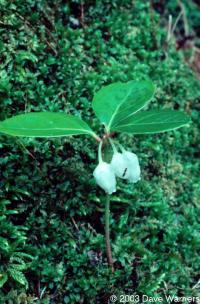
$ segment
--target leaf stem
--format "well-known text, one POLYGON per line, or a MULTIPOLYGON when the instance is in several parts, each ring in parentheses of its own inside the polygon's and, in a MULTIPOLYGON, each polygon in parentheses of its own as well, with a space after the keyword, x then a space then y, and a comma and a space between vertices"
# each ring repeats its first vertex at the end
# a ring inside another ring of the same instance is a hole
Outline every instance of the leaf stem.
POLYGON ((92 133, 93 137, 98 141, 96 142, 101 142, 101 138, 95 133, 92 133))
POLYGON ((109 225, 110 219, 110 195, 108 194, 106 195, 105 210, 105 232, 106 248, 106 252, 109 266, 111 267, 112 272, 114 272, 114 265, 112 257, 111 247, 110 242, 110 229, 109 225))

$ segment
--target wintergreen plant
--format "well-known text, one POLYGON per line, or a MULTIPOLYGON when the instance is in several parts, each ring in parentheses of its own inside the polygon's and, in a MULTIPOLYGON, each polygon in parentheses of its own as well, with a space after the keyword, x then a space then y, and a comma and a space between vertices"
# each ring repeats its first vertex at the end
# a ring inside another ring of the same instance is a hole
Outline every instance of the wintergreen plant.
POLYGON ((126 83, 117 82, 104 87, 95 94, 92 103, 93 110, 105 128, 105 133, 101 136, 96 134, 85 121, 78 117, 63 113, 45 112, 37 112, 18 115, 0 122, 0 132, 12 136, 45 137, 56 137, 76 135, 81 135, 83 134, 92 136, 99 144, 98 153, 98 164, 93 174, 97 184, 106 192, 105 213, 105 225, 106 247, 107 256, 110 267, 114 270, 110 242, 109 222, 110 208, 110 195, 116 191, 116 177, 128 180, 129 182, 134 183, 140 180, 140 168, 138 158, 134 153, 128 151, 118 143, 114 143, 112 139, 113 133, 144 134, 158 133, 175 129, 183 126, 189 124, 189 118, 185 113, 168 109, 140 111, 154 97, 155 88, 153 84, 149 79, 142 81, 130 81, 126 83), (107 141, 111 144, 113 151, 113 156, 110 164, 103 160, 102 153, 102 148, 107 141))

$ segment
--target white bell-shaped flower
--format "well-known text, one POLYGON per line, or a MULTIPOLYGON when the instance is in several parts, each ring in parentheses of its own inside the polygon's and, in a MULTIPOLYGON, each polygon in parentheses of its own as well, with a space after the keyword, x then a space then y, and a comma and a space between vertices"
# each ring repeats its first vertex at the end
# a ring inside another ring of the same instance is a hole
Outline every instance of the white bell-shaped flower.
POLYGON ((93 173, 94 179, 95 177, 96 182, 106 193, 111 194, 116 191, 116 180, 113 168, 112 169, 111 165, 103 161, 100 161, 98 165, 95 169, 93 173))
POLYGON ((127 179, 128 175, 128 165, 129 165, 126 158, 125 158, 123 154, 116 151, 115 151, 112 158, 111 163, 111 165, 113 169, 116 176, 125 179, 127 179))
POLYGON ((127 165, 127 173, 126 175, 129 182, 135 183, 141 179, 140 175, 141 173, 140 167, 137 155, 128 151, 123 150, 123 152, 122 154, 127 165))

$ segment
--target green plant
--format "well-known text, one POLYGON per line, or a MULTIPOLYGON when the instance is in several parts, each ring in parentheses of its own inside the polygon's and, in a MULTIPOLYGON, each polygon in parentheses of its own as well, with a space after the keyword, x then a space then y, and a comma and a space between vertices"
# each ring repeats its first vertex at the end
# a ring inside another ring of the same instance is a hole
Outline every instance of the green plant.
MULTIPOLYGON (((117 192, 111 196, 110 225, 115 272, 111 273, 106 260, 104 237, 104 196, 101 188, 96 188, 92 173, 95 167, 97 143, 89 136, 82 136, 79 141, 69 137, 47 139, 0 136, 0 197, 10 201, 9 211, 19 211, 14 215, 7 216, 8 221, 19 227, 26 227, 26 244, 36 259, 24 273, 29 283, 29 289, 25 291, 22 285, 9 281, 0 290, 0 303, 25 304, 19 294, 26 293, 26 298, 48 298, 51 303, 88 303, 107 304, 109 295, 114 293, 145 294, 152 296, 177 295, 198 295, 199 265, 199 176, 198 160, 199 156, 199 107, 200 91, 199 80, 183 57, 184 49, 178 49, 174 39, 166 46, 169 13, 173 15, 173 25, 181 11, 175 1, 157 2, 157 12, 152 8, 151 1, 114 0, 90 1, 72 0, 68 1, 20 0, 14 1, 3 0, 1 4, 1 27, 0 120, 19 114, 42 111, 64 112, 84 118, 95 131, 99 129, 99 121, 94 117, 91 105, 91 96, 104 85, 119 81, 142 80, 145 74, 158 86, 150 108, 163 107, 184 111, 191 117, 192 127, 148 136, 142 135, 132 136, 122 133, 112 138, 136 153, 140 161, 142 180, 134 185, 118 178, 117 192), (155 286, 161 277, 162 281, 155 291, 155 286), (30 59, 32 54, 37 58, 37 62, 30 59), (168 11, 168 3, 174 6, 168 11), (62 274, 58 269, 62 262, 62 274), (81 4, 84 12, 81 17, 81 4), (26 50, 26 56, 20 56, 26 50), (165 14, 160 10, 165 7, 165 14)), ((188 11, 185 5, 188 23, 198 23, 198 16, 194 19, 191 14, 198 14, 197 6, 188 11)), ((112 155, 111 146, 106 144, 103 149, 109 163, 112 155)), ((182 32, 182 17, 175 28, 182 32)), ((24 248, 19 251, 29 252, 24 248)), ((181 3, 190 4, 186 0, 181 3)))
POLYGON ((25 235, 26 227, 18 227, 7 220, 8 215, 16 214, 16 211, 11 211, 6 208, 10 203, 9 201, 5 200, 0 200, 0 229, 1 233, 0 240, 0 257, 3 262, 0 266, 0 288, 4 286, 7 281, 13 280, 23 285, 27 288, 28 287, 28 283, 24 274, 24 271, 28 269, 33 259, 33 256, 25 252, 24 253, 26 237, 25 235))
MULTIPOLYGON (((80 118, 62 113, 41 112, 39 113, 29 113, 15 116, 5 120, 0 123, 0 132, 8 135, 17 136, 42 137, 56 137, 85 134, 90 135, 100 142, 98 153, 99 164, 94 172, 94 176, 99 186, 107 192, 107 197, 105 207, 105 220, 106 250, 109 264, 114 272, 110 242, 109 221, 110 203, 110 199, 109 195, 116 191, 116 184, 115 175, 119 177, 127 179, 133 183, 137 182, 140 177, 139 163, 135 155, 122 149, 122 153, 118 153, 116 148, 111 139, 113 132, 124 132, 130 134, 149 134, 162 132, 179 128, 189 123, 189 119, 187 115, 178 111, 166 110, 151 110, 139 112, 153 97, 155 89, 150 80, 144 81, 130 81, 127 83, 114 83, 103 88, 95 94, 92 105, 96 115, 105 128, 105 133, 101 138, 80 118), (103 161, 102 156, 102 145, 109 139, 113 148, 114 154, 111 164, 103 161)), ((23 270, 23 265, 21 265, 19 270, 23 270)))

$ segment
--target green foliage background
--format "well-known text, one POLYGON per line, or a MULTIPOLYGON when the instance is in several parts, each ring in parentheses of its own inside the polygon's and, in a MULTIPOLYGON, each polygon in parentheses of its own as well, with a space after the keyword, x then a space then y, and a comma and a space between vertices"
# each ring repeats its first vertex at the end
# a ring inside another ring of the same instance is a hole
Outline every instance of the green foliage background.
MULTIPOLYGON (((200 260, 199 215, 198 194, 199 190, 198 103, 200 96, 199 80, 186 63, 184 51, 176 51, 174 39, 166 43, 168 12, 179 10, 174 1, 166 1, 165 11, 161 12, 156 0, 153 7, 149 1, 109 0, 97 1, 50 1, 40 0, 16 1, 0 0, 0 44, 0 119, 29 111, 62 111, 80 116, 97 129, 98 123, 91 108, 92 96, 102 85, 117 81, 125 81, 150 77, 157 86, 156 96, 148 107, 173 108, 183 110, 191 115, 192 123, 190 127, 163 134, 144 136, 118 136, 119 141, 138 155, 142 169, 142 181, 134 185, 119 183, 118 191, 112 199, 111 237, 116 271, 113 275, 108 268, 105 253, 103 222, 103 200, 102 191, 96 187, 92 176, 97 160, 97 144, 87 136, 50 140, 20 139, 1 136, 0 141, 0 282, 9 277, 0 290, 0 303, 44 303, 108 303, 110 294, 134 294, 154 296, 169 294, 179 296, 200 296, 199 271, 200 260)), ((200 23, 200 14, 196 10, 196 5, 190 0, 190 5, 186 5, 187 12, 195 15, 190 26, 194 33, 200 23)))

